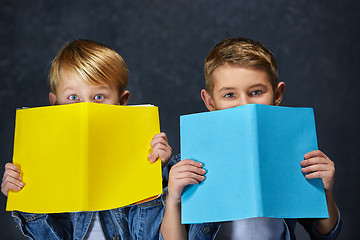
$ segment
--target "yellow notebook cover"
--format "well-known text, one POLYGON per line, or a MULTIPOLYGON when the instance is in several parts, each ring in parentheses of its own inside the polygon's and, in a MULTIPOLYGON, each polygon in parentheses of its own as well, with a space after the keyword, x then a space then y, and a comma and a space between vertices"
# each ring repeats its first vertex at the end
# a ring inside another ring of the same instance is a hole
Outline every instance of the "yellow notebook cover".
POLYGON ((41 107, 17 110, 14 142, 13 163, 21 169, 24 187, 20 192, 9 192, 6 210, 16 210, 34 213, 46 213, 106 210, 126 206, 161 194, 162 190, 161 161, 151 164, 147 159, 151 149, 150 144, 152 137, 160 131, 158 108, 154 106, 126 106, 91 103, 75 103, 75 104, 41 107))

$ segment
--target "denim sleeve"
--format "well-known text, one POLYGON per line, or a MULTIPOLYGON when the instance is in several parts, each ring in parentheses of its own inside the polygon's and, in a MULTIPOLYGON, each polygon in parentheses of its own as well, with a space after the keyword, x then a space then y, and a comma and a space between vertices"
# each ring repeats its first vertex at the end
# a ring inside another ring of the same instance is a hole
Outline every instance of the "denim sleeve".
MULTIPOLYGON (((185 226, 187 230, 188 234, 188 240, 213 240, 215 237, 220 228, 221 224, 222 223, 213 222, 215 223, 190 224, 185 226)), ((160 233, 159 240, 164 240, 164 239, 160 233)))
MULTIPOLYGON (((179 154, 172 156, 165 167, 163 168, 162 175, 164 181, 165 179, 166 183, 169 179, 169 173, 172 166, 181 161, 181 155, 179 154)), ((166 185, 162 186, 164 187, 168 186, 166 185)))
POLYGON ((314 219, 298 219, 299 223, 304 226, 304 227, 309 234, 311 239, 312 240, 333 240, 337 238, 340 232, 342 224, 342 221, 340 215, 340 211, 339 213, 339 217, 337 223, 334 228, 329 234, 325 235, 320 234, 316 229, 314 219))
POLYGON ((71 239, 71 223, 69 215, 65 213, 57 214, 38 214, 13 211, 12 216, 17 224, 23 235, 29 239, 33 239, 40 240, 44 239, 48 240, 71 239))
POLYGON ((130 234, 132 239, 138 239, 157 240, 159 239, 161 222, 162 222, 164 211, 164 207, 160 196, 158 198, 148 202, 142 203, 136 205, 132 205, 129 212, 129 226, 130 234))

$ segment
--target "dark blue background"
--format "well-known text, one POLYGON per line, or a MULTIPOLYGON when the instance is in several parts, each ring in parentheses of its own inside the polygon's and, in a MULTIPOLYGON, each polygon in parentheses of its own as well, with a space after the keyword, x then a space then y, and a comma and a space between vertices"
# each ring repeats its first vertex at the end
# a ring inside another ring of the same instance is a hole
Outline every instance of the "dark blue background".
MULTIPOLYGON (((200 98, 200 91, 204 86, 203 63, 207 54, 216 43, 230 36, 248 37, 261 42, 273 51, 278 63, 280 80, 287 82, 283 105, 291 106, 314 107, 316 117, 319 146, 336 164, 335 195, 344 223, 340 239, 354 239, 360 211, 359 204, 360 163, 359 144, 359 111, 360 39, 360 5, 358 0, 327 1, 323 0, 308 1, 304 0, 291 1, 241 0, 137 0, 69 1, 40 0, 34 1, 12 0, 0 0, 0 156, 1 166, 12 159, 12 145, 14 129, 15 107, 47 105, 49 88, 47 78, 50 62, 62 45, 67 41, 80 38, 87 38, 110 45, 124 58, 130 70, 129 78, 130 104, 151 103, 160 107, 161 130, 166 132, 174 153, 179 152, 179 115, 206 110, 200 98)), ((9 213, 5 211, 6 198, 2 195, 0 199, 0 239, 22 239, 9 213)), ((299 229, 299 239, 307 239, 299 229)), ((1 167, 0 176, 5 170, 1 167)))

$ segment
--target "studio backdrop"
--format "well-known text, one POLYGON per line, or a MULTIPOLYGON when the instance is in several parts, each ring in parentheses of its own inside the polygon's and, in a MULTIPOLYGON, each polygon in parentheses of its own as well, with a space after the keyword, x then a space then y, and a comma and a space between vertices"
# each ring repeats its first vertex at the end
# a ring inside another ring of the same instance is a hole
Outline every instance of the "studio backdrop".
MULTIPOLYGON (((0 175, 3 175, 5 163, 12 161, 15 109, 26 105, 31 107, 48 105, 48 73, 51 61, 64 43, 74 39, 85 38, 109 45, 123 57, 129 69, 130 104, 150 103, 159 107, 161 128, 167 135, 174 154, 179 153, 179 115, 207 111, 200 97, 200 92, 205 84, 203 73, 204 58, 216 43, 231 36, 247 37, 261 42, 273 52, 278 64, 280 80, 287 84, 282 106, 314 107, 319 147, 336 163, 335 196, 343 221, 343 226, 340 239, 357 239, 360 194, 358 190, 360 161, 359 147, 360 139, 359 118, 360 34, 360 5, 358 0, 328 1, 323 0, 309 1, 301 0, 295 1, 277 0, 273 1, 257 0, 138 0, 70 1, 40 0, 36 1, 0 0, 0 175)), ((0 239, 24 239, 9 213, 5 211, 6 196, 0 195, 0 239)), ((309 239, 299 225, 298 230, 298 239, 309 239)))

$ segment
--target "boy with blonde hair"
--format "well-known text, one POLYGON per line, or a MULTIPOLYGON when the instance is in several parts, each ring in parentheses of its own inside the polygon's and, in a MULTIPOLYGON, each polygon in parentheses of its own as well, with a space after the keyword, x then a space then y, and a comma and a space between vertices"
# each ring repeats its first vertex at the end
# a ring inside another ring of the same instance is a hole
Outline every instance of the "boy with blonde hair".
MULTIPOLYGON (((121 56, 108 46, 89 40, 80 39, 65 44, 54 59, 49 74, 51 90, 49 97, 51 105, 76 103, 81 102, 91 102, 107 104, 124 105, 128 102, 130 92, 126 90, 128 79, 128 69, 121 56)), ((144 203, 111 210, 96 212, 84 212, 49 214, 37 214, 14 211, 12 215, 17 223, 19 228, 25 236, 32 239, 158 239, 163 209, 161 199, 157 199, 144 203), (146 218, 140 217, 146 213, 146 218)), ((150 162, 154 162, 160 157, 164 167, 171 156, 171 148, 168 144, 165 133, 159 133, 154 136, 150 144, 153 151, 148 157, 150 162)), ((25 187, 22 181, 20 169, 11 163, 7 163, 0 190, 7 196, 9 190, 18 191, 25 187)))
MULTIPOLYGON (((281 219, 260 217, 220 223, 209 223, 185 225, 181 225, 181 195, 185 186, 192 184, 198 184, 205 180, 206 171, 201 163, 188 159, 182 160, 179 154, 170 159, 167 167, 170 167, 168 189, 166 197, 166 208, 161 228, 162 237, 169 240, 186 239, 289 239, 295 239, 295 225, 298 220, 305 228, 312 239, 335 239, 339 233, 341 224, 340 218, 333 194, 334 177, 335 173, 334 163, 321 151, 317 150, 305 154, 302 163, 302 171, 307 179, 321 178, 324 185, 329 215, 329 219, 281 219)), ((230 108, 252 103, 278 106, 281 102, 285 88, 285 82, 279 82, 276 62, 272 53, 261 43, 245 38, 229 38, 216 45, 207 56, 204 69, 206 82, 206 88, 201 91, 201 96, 208 110, 212 111, 230 108)), ((221 211, 221 209, 214 209, 214 211, 221 211)))

